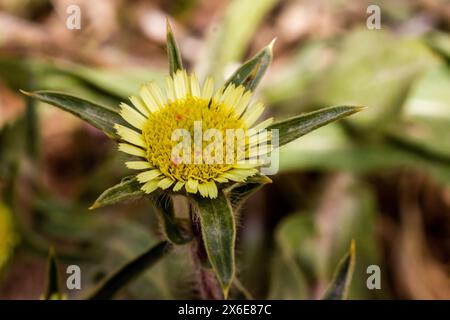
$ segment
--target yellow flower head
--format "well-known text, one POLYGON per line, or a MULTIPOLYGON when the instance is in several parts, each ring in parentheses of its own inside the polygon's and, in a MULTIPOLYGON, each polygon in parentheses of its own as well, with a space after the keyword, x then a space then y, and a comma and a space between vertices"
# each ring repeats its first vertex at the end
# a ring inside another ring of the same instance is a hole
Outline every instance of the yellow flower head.
POLYGON ((144 192, 150 193, 158 188, 165 189, 171 188, 176 192, 184 189, 189 193, 199 193, 205 197, 216 198, 218 192, 217 183, 226 183, 230 181, 240 182, 257 173, 258 162, 248 162, 250 157, 261 142, 258 133, 272 122, 272 118, 253 126, 265 109, 262 103, 250 103, 252 93, 241 86, 236 87, 232 84, 215 92, 212 79, 207 79, 202 88, 194 73, 190 76, 183 70, 179 70, 173 76, 166 79, 166 85, 163 91, 155 82, 142 86, 139 97, 135 96, 130 97, 131 105, 121 104, 121 117, 132 126, 128 128, 117 123, 115 127, 123 142, 119 144, 119 150, 139 158, 125 163, 128 168, 143 171, 136 175, 144 192), (238 143, 232 143, 228 140, 230 129, 238 139, 238 132, 246 132, 245 138, 238 143), (189 137, 180 144, 179 137, 175 133, 180 131, 189 133, 189 137), (230 144, 232 149, 230 153, 225 155, 218 154, 225 150, 230 151, 230 144), (200 128, 200 137, 196 137, 198 130, 200 128))

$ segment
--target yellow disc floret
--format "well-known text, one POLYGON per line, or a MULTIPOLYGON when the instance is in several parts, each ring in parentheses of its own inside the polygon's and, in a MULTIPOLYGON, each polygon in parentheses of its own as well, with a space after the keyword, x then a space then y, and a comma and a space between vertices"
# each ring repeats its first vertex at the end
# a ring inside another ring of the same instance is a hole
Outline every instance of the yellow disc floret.
MULTIPOLYGON (((170 103, 168 106, 150 115, 142 130, 142 132, 147 149, 147 158, 150 164, 160 170, 163 175, 171 177, 175 180, 187 182, 190 179, 195 179, 202 183, 205 183, 229 171, 233 166, 233 164, 219 163, 195 163, 195 153, 202 153, 209 143, 208 141, 201 141, 202 150, 195 150, 192 142, 189 161, 184 162, 177 158, 172 158, 172 151, 179 141, 173 141, 172 136, 173 132, 178 129, 184 129, 188 132, 190 137, 194 137, 194 122, 201 124, 201 132, 205 132, 209 129, 215 129, 222 133, 222 137, 226 137, 226 129, 241 129, 245 128, 243 121, 237 117, 235 113, 225 106, 211 102, 205 99, 193 97, 189 97, 170 103)), ((226 149, 226 139, 222 139, 222 150, 226 149)))

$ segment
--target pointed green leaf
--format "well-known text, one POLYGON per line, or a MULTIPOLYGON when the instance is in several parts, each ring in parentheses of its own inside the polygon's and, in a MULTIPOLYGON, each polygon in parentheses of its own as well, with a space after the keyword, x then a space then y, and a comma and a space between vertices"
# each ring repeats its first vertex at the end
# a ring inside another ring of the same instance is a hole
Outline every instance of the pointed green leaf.
POLYGON ((41 91, 31 92, 20 91, 24 94, 60 108, 65 111, 69 112, 104 132, 109 137, 115 139, 120 139, 113 126, 117 123, 125 126, 129 126, 114 109, 91 102, 78 97, 59 92, 51 91, 41 91))
POLYGON ((252 58, 244 63, 241 67, 236 70, 226 83, 225 86, 232 84, 236 86, 243 85, 246 89, 252 91, 256 88, 270 64, 272 60, 273 53, 272 52, 273 46, 275 39, 267 46, 263 49, 252 58))
POLYGON ((171 27, 168 20, 167 21, 167 52, 169 63, 169 69, 170 75, 171 75, 175 74, 177 70, 179 70, 183 69, 183 66, 181 56, 171 27))
POLYGON ((137 257, 122 267, 110 276, 94 290, 94 292, 86 299, 91 300, 106 300, 111 299, 122 289, 144 272, 168 254, 172 250, 173 246, 168 241, 163 241, 137 257))
POLYGON ((356 241, 352 240, 349 251, 346 256, 342 259, 337 268, 334 277, 330 286, 325 293, 322 299, 325 300, 346 300, 348 297, 348 293, 354 271, 355 263, 355 242, 356 241))
POLYGON ((120 202, 134 199, 139 198, 144 196, 145 194, 141 189, 141 184, 138 182, 136 177, 129 177, 122 179, 121 183, 120 183, 104 191, 98 198, 95 202, 89 209, 95 209, 114 204, 120 202))
POLYGON ((235 271, 235 261, 234 252, 236 232, 234 217, 231 206, 224 193, 219 192, 218 198, 214 199, 199 197, 193 198, 200 220, 201 230, 206 251, 210 262, 221 286, 225 298, 227 298, 229 289, 234 277, 235 271))
POLYGON ((52 247, 49 252, 48 263, 47 279, 46 290, 43 296, 43 300, 59 300, 63 299, 60 288, 59 276, 57 263, 55 251, 52 247))
POLYGON ((279 129, 279 146, 284 145, 310 132, 327 124, 351 115, 364 109, 364 107, 344 106, 334 107, 324 108, 319 110, 304 114, 272 124, 267 128, 268 130, 279 129))
POLYGON ((185 221, 176 217, 174 210, 172 198, 165 193, 161 193, 159 197, 155 198, 154 204, 157 208, 160 213, 162 220, 165 234, 169 241, 175 244, 180 245, 190 242, 193 238, 192 230, 190 230, 190 221, 185 221))

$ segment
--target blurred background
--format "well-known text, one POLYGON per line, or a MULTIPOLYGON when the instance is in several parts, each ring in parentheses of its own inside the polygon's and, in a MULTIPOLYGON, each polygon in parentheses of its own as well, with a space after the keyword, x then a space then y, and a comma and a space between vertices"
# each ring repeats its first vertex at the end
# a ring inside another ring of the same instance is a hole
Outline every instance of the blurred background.
MULTIPOLYGON (((272 184, 264 187, 248 200, 239 216, 238 247, 238 277, 254 297, 264 299, 317 299, 326 287, 340 258, 345 254, 351 239, 356 239, 356 268, 350 292, 350 299, 450 299, 450 2, 446 0, 392 0, 388 1, 300 0, 170 0, 141 1, 121 0, 0 0, 0 299, 38 299, 45 288, 48 248, 55 246, 65 284, 65 265, 81 265, 83 291, 67 291, 69 298, 79 298, 104 276, 162 238, 152 205, 146 200, 112 206, 92 212, 86 210, 101 192, 129 174, 115 145, 99 131, 74 117, 55 108, 26 98, 18 90, 50 89, 68 92, 108 105, 118 104, 136 91, 142 82, 164 79, 168 66, 165 51, 166 16, 170 18, 186 66, 202 77, 210 73, 220 82, 242 62, 277 37, 273 63, 256 93, 269 106, 267 113, 279 119, 331 105, 363 105, 369 107, 364 112, 318 130, 283 148, 280 157, 280 169, 272 184), (366 285, 368 265, 379 265, 381 270, 381 290, 369 290, 366 285), (380 8, 381 29, 369 29, 367 7, 374 4, 380 8), (74 11, 66 11, 75 3, 81 10, 81 29, 70 29, 66 25, 74 11)), ((159 299, 198 298, 188 248, 179 248, 123 292, 120 298, 159 299)))

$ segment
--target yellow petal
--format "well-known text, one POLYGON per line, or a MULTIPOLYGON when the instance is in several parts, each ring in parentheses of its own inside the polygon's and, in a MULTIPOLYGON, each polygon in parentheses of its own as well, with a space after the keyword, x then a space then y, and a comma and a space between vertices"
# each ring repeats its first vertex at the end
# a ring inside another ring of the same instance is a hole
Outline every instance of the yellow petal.
POLYGON ((208 188, 206 183, 204 184, 198 184, 198 190, 203 197, 208 197, 209 193, 208 188))
POLYGON ((120 135, 123 140, 130 143, 140 147, 146 148, 146 147, 142 134, 139 133, 131 129, 118 124, 115 124, 115 128, 118 134, 120 135))
POLYGON ((210 77, 208 77, 205 82, 203 88, 202 94, 202 98, 207 100, 211 99, 214 89, 214 82, 212 78, 210 77))
POLYGON ((148 116, 149 116, 149 110, 144 103, 139 97, 134 96, 130 96, 129 99, 132 103, 143 115, 148 116))
POLYGON ((210 181, 206 183, 206 187, 208 188, 208 193, 210 198, 217 198, 218 192, 218 190, 216 184, 212 181, 210 181))
POLYGON ((149 89, 149 87, 144 85, 143 85, 140 90, 140 94, 146 106, 151 112, 155 112, 159 109, 158 105, 149 89))
POLYGON ((225 89, 219 101, 219 98, 218 101, 220 103, 224 103, 224 105, 226 101, 229 102, 233 98, 235 91, 235 85, 233 84, 229 84, 225 89))
POLYGON ((161 172, 157 169, 154 169, 140 173, 136 176, 138 181, 142 183, 149 182, 147 181, 153 180, 157 178, 161 175, 161 172))
POLYGON ((151 82, 149 85, 149 89, 153 96, 156 102, 160 108, 166 105, 167 101, 160 88, 155 82, 151 82))
POLYGON ((151 168, 150 162, 149 164, 147 161, 127 161, 129 162, 125 162, 126 167, 130 169, 136 170, 140 170, 149 169, 151 168))
POLYGON ((223 176, 232 181, 239 182, 244 182, 245 180, 245 178, 240 176, 238 176, 228 172, 227 172, 223 174, 223 176))
POLYGON ((166 178, 163 179, 159 181, 158 186, 159 187, 164 190, 170 187, 174 182, 172 179, 166 177, 166 178))
POLYGON ((244 93, 240 100, 236 103, 235 112, 238 117, 244 112, 250 101, 252 96, 252 92, 250 91, 248 91, 244 93))
POLYGON ((185 187, 187 192, 190 193, 196 193, 198 189, 198 180, 189 179, 186 184, 185 187))
POLYGON ((220 101, 221 101, 224 94, 224 88, 222 87, 218 90, 217 90, 213 97, 212 96, 213 101, 220 103, 220 101))
POLYGON ((124 120, 125 120, 130 124, 136 128, 142 130, 143 127, 146 121, 146 118, 132 107, 124 103, 121 103, 121 109, 120 114, 124 120))
POLYGON ((186 95, 192 95, 191 86, 191 82, 189 76, 187 74, 186 70, 183 70, 183 76, 184 80, 183 80, 186 87, 186 93, 187 91, 186 95))
POLYGON ((179 181, 178 181, 173 188, 173 191, 176 192, 180 190, 181 190, 181 189, 184 185, 186 183, 179 181))
POLYGON ((123 152, 128 154, 137 156, 142 157, 146 157, 146 152, 142 149, 135 146, 131 145, 127 143, 119 143, 119 150, 123 152))
POLYGON ((244 92, 245 88, 242 86, 234 87, 234 85, 230 85, 232 88, 231 92, 225 97, 223 99, 223 103, 230 108, 235 108, 235 107, 237 103, 241 98, 244 92))
POLYGON ((173 77, 168 76, 166 79, 166 90, 167 96, 169 101, 174 101, 176 100, 176 96, 174 86, 174 82, 172 78, 173 77))
POLYGON ((257 169, 233 169, 223 174, 223 176, 229 179, 237 182, 241 182, 245 181, 247 177, 254 175, 256 172, 257 174, 257 169))
POLYGON ((224 183, 228 182, 228 179, 224 177, 220 176, 215 178, 214 179, 214 180, 220 183, 224 183))
POLYGON ((201 97, 201 91, 199 82, 195 74, 191 74, 190 80, 191 84, 191 92, 192 96, 197 97, 201 97))
POLYGON ((264 105, 260 102, 259 102, 249 107, 249 108, 245 113, 243 116, 244 121, 248 127, 251 127, 262 114, 264 111, 264 105))
POLYGON ((183 70, 178 70, 174 76, 173 78, 176 97, 176 98, 180 99, 184 99, 186 96, 188 91, 187 90, 187 84, 185 81, 186 77, 185 76, 185 71, 183 70))
POLYGON ((141 188, 141 190, 148 194, 152 192, 158 188, 158 185, 159 181, 157 180, 152 180, 144 184, 141 188))

